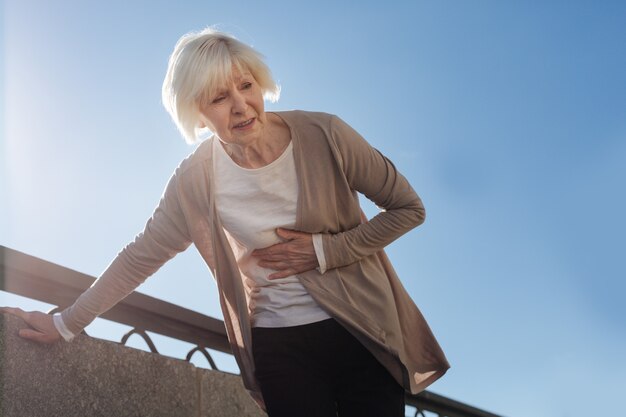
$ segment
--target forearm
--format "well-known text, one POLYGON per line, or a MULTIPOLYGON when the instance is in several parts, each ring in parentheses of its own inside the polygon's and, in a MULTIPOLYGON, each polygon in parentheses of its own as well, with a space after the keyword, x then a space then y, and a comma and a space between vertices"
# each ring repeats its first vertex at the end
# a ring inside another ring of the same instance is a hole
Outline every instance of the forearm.
POLYGON ((134 290, 165 263, 178 253, 185 250, 191 244, 191 238, 183 215, 178 202, 177 191, 177 178, 174 174, 169 182, 158 206, 140 234, 120 252, 94 284, 79 297, 74 304, 62 312, 61 316, 64 324, 71 333, 77 334, 98 316, 108 310, 134 290))
POLYGON ((413 201, 401 208, 381 212, 367 222, 362 223, 353 229, 344 232, 333 234, 322 234, 324 256, 327 269, 336 268, 353 263, 382 249, 407 232, 423 223, 425 218, 425 211, 420 198, 416 194, 413 201))
POLYGON ((351 189, 359 192, 384 210, 367 222, 356 223, 351 229, 332 234, 324 234, 322 238, 327 268, 335 268, 353 263, 380 250, 410 230, 422 223, 425 218, 425 211, 421 200, 407 180, 396 168, 393 163, 380 152, 371 146, 353 129, 339 118, 334 117, 331 121, 332 136, 346 181, 351 189))
POLYGON ((150 269, 154 271, 147 270, 133 266, 126 253, 122 251, 114 260, 105 271, 94 283, 91 287, 78 297, 74 304, 61 313, 62 320, 67 329, 74 335, 78 334, 97 317, 107 311, 132 292, 152 273, 158 269, 156 265, 150 269))

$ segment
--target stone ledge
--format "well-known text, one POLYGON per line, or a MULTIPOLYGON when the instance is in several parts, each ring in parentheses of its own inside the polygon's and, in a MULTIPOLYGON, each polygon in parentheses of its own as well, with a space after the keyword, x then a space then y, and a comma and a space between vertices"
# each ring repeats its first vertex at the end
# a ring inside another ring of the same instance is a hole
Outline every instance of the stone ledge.
POLYGON ((0 313, 0 417, 91 416, 168 416, 261 417, 266 416, 246 392, 239 376, 225 373, 198 368, 187 362, 122 346, 116 343, 80 336, 70 343, 61 342, 51 346, 35 344, 17 337, 18 329, 28 327, 20 318, 0 313))

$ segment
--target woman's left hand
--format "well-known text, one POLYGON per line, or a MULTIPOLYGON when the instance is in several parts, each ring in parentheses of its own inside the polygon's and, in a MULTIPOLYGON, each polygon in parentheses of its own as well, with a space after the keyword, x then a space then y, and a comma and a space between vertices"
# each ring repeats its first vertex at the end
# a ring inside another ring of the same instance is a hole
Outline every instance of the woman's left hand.
POLYGON ((259 258, 259 266, 269 268, 277 271, 267 278, 274 279, 283 278, 317 268, 319 264, 314 248, 311 234, 282 228, 275 229, 279 237, 287 241, 280 243, 261 249, 257 249, 252 252, 252 256, 259 258))

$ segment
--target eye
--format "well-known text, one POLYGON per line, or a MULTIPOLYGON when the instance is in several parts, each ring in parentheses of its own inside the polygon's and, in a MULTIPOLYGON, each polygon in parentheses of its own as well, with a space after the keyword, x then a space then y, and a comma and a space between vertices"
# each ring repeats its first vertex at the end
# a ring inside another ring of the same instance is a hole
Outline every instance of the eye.
POLYGON ((216 97, 212 100, 212 103, 215 104, 222 102, 227 97, 224 95, 220 95, 216 97))
POLYGON ((250 89, 252 87, 252 83, 250 82, 244 82, 242 85, 242 89, 250 89))

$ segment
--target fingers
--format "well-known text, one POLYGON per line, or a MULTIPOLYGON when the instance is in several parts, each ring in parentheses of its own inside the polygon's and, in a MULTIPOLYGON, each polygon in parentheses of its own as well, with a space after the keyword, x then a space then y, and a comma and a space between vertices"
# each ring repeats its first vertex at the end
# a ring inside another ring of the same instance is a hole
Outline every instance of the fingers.
MULTIPOLYGON (((281 253, 285 250, 286 246, 289 242, 282 242, 270 246, 253 251, 253 256, 265 256, 277 254, 281 253)), ((308 233, 300 232, 288 229, 281 228, 277 228, 276 232, 278 236, 289 241, 300 238, 305 238, 310 235, 308 233)))
POLYGON ((287 257, 283 254, 275 260, 270 260, 270 257, 264 257, 259 259, 258 265, 261 267, 270 269, 276 271, 267 277, 270 279, 282 278, 316 268, 318 266, 317 259, 309 256, 302 256, 304 255, 287 257))
POLYGON ((31 329, 20 329, 18 333, 19 336, 25 339, 36 341, 40 341, 39 340, 42 334, 39 332, 35 330, 31 329))
POLYGON ((60 340, 61 336, 54 325, 52 316, 45 313, 36 311, 26 312, 19 308, 7 307, 0 307, 0 312, 14 315, 24 320, 30 327, 18 330, 18 335, 22 338, 40 343, 50 344, 60 340))
POLYGON ((290 268, 288 269, 283 270, 273 273, 267 277, 270 280, 285 278, 290 276, 295 275, 299 272, 295 270, 290 268))
POLYGON ((22 338, 33 341, 38 343, 51 344, 57 341, 59 339, 49 335, 45 334, 36 330, 30 329, 19 329, 18 335, 22 338))
POLYGON ((308 254, 296 253, 289 253, 273 256, 258 257, 258 265, 262 267, 276 269, 283 269, 287 268, 291 266, 294 267, 301 264, 304 265, 315 261, 317 259, 308 254))
POLYGON ((307 233, 291 231, 284 229, 276 229, 278 230, 282 230, 291 236, 289 241, 275 244, 261 249, 256 249, 252 252, 252 256, 258 257, 265 260, 274 261, 282 260, 303 255, 310 256, 314 251, 311 235, 307 233))
POLYGON ((267 277, 273 279, 283 278, 310 270, 316 268, 318 264, 313 245, 311 234, 282 228, 278 228, 276 231, 277 235, 287 241, 279 243, 263 248, 254 250, 251 255, 258 259, 259 266, 277 271, 267 277))
POLYGON ((285 262, 279 261, 273 262, 262 260, 263 261, 259 261, 258 265, 261 267, 271 269, 278 271, 290 268, 290 264, 285 262))
POLYGON ((0 312, 10 314, 19 317, 25 321, 27 321, 28 317, 28 313, 19 308, 9 307, 0 307, 0 312))
POLYGON ((271 280, 275 279, 284 278, 301 273, 314 269, 318 266, 316 262, 305 261, 298 263, 266 263, 259 265, 275 271, 267 277, 271 280))
POLYGON ((284 256, 282 255, 286 250, 283 243, 279 243, 268 247, 260 249, 256 249, 252 252, 252 256, 258 257, 269 260, 277 260, 282 258, 284 256))
POLYGON ((277 228, 276 231, 277 235, 282 238, 290 240, 295 239, 304 235, 307 235, 307 233, 297 231, 289 229, 281 228, 277 228))

